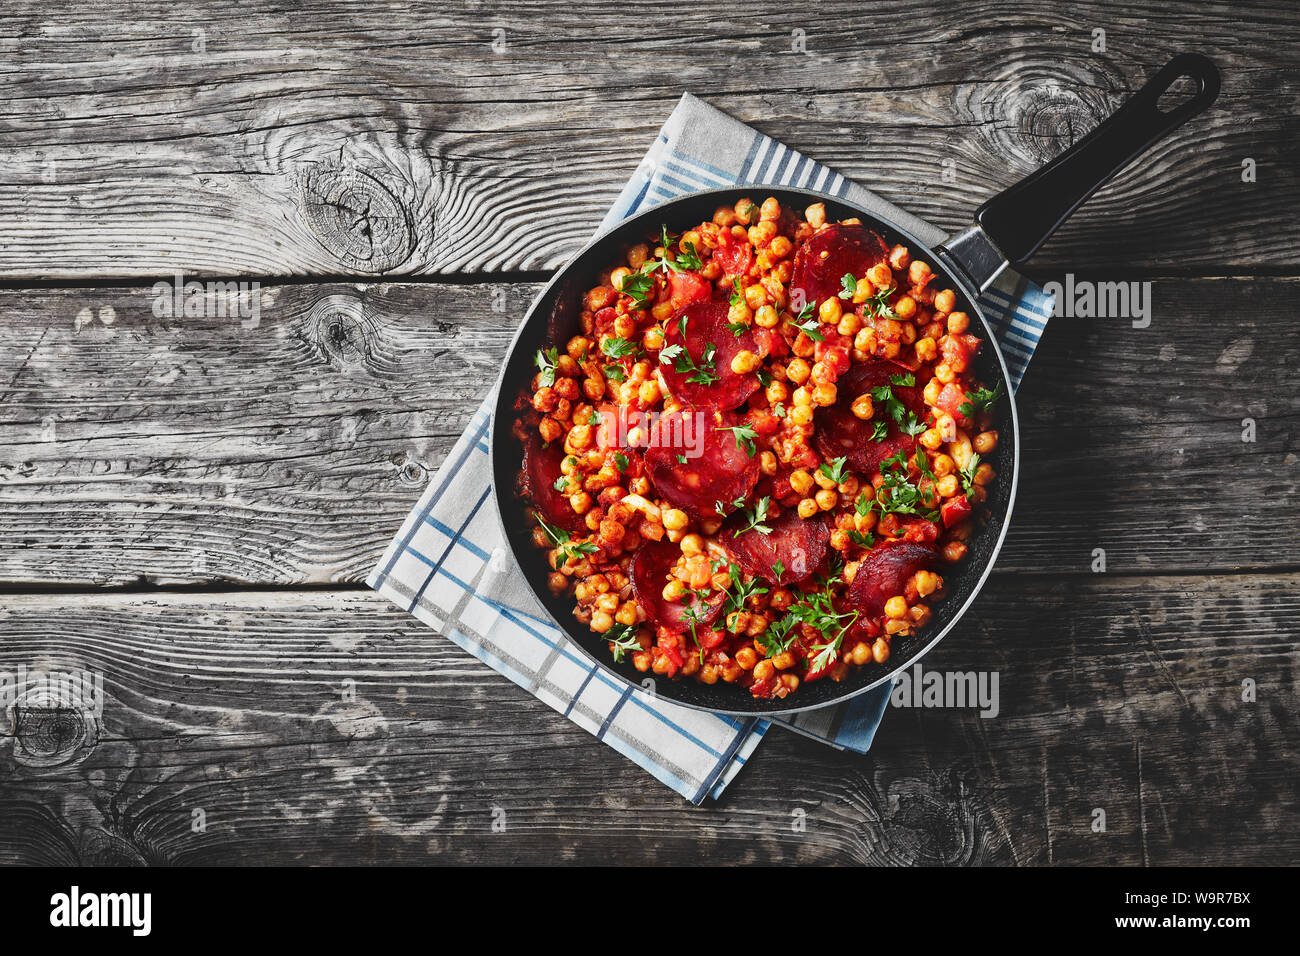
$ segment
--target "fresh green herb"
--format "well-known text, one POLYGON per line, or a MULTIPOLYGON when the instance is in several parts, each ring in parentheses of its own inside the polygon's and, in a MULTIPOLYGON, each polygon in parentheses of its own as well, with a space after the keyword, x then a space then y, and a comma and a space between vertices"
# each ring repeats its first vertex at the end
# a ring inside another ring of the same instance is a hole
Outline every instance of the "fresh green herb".
POLYGON ((588 419, 587 424, 592 427, 600 425, 600 413, 593 409, 588 419))
POLYGON ((916 382, 915 377, 911 372, 892 375, 890 379, 891 383, 894 387, 915 387, 916 382))
MULTIPOLYGON (((765 524, 770 507, 771 497, 762 497, 752 509, 741 507, 740 509, 744 525, 734 533, 739 536, 751 530, 767 536, 772 531, 771 527, 765 524)), ((743 507, 743 499, 739 500, 743 507)))
POLYGON ((793 639, 790 635, 796 624, 812 627, 822 635, 822 642, 814 645, 812 649, 817 652, 810 664, 811 671, 823 670, 835 661, 844 635, 860 614, 858 610, 839 612, 835 609, 833 588, 838 579, 837 573, 826 581, 821 590, 803 593, 797 602, 792 604, 784 617, 771 625, 759 639, 769 654, 779 653, 787 649, 793 639))
POLYGON ((871 319, 898 319, 897 313, 888 305, 888 299, 894 290, 890 288, 881 290, 866 300, 866 311, 871 319))
POLYGON ((846 481, 850 474, 846 467, 847 457, 839 457, 823 463, 819 467, 819 471, 837 484, 841 484, 846 481))
POLYGON ((878 420, 873 423, 873 427, 872 440, 878 442, 884 441, 888 435, 888 423, 883 420, 878 420))
POLYGON ((557 491, 563 492, 567 487, 570 481, 570 479, 566 476, 562 475, 553 483, 553 488, 557 491))
POLYGON ((596 553, 600 550, 596 545, 590 542, 574 542, 570 533, 561 528, 550 525, 539 516, 538 521, 543 530, 556 546, 557 554, 555 566, 557 570, 570 560, 576 560, 581 555, 587 555, 596 553))
POLYGON ((784 574, 785 568, 782 562, 778 560, 774 562, 772 568, 776 581, 779 581, 784 574))
POLYGON ((792 320, 788 323, 803 332, 810 339, 814 341, 824 341, 824 336, 819 329, 819 324, 815 318, 810 318, 806 321, 800 321, 792 320))
POLYGON ((704 351, 698 364, 679 343, 660 350, 660 361, 665 363, 671 362, 676 372, 680 374, 693 373, 687 378, 687 382, 706 385, 718 381, 714 359, 716 348, 713 343, 706 343, 704 351))
POLYGON ((653 270, 647 272, 644 267, 639 271, 634 273, 624 279, 621 288, 621 292, 628 295, 639 308, 647 308, 650 304, 650 294, 655 286, 653 270))
POLYGON ((737 447, 745 451, 748 457, 753 458, 757 451, 756 444, 757 432, 751 427, 747 425, 727 426, 717 428, 716 430, 727 430, 732 432, 736 441, 737 447))
POLYGON ((703 263, 698 254, 694 243, 690 242, 685 242, 681 244, 681 248, 677 254, 676 262, 681 268, 689 270, 699 270, 703 268, 703 263))
POLYGON ((927 430, 928 426, 909 410, 906 414, 905 421, 900 424, 900 429, 906 434, 912 437, 916 436, 927 430))
POLYGON ((776 406, 773 409, 773 414, 779 418, 786 417, 785 407, 783 402, 778 402, 776 406))
POLYGON ((622 383, 626 378, 626 371, 621 365, 606 365, 603 370, 605 377, 615 382, 622 383))
POLYGON ((967 497, 969 501, 974 498, 975 480, 975 475, 980 463, 980 457, 979 453, 973 453, 969 458, 966 465, 958 470, 963 489, 967 497))
POLYGON ((635 626, 618 624, 606 632, 605 636, 613 645, 612 652, 615 663, 622 662, 625 654, 642 650, 635 626))
POLYGON ((743 611, 749 598, 768 593, 768 589, 760 586, 760 579, 752 578, 747 582, 743 579, 739 566, 731 562, 728 569, 731 583, 728 589, 726 601, 724 608, 724 616, 734 611, 743 611))
POLYGON ((677 454, 676 457, 678 462, 682 464, 687 464, 687 458, 685 454, 677 454))
POLYGON ((760 368, 756 373, 758 377, 761 386, 765 389, 771 385, 773 378, 771 374, 765 370, 760 368))
POLYGON ((555 364, 558 360, 558 348, 552 348, 544 353, 539 350, 536 355, 534 361, 540 372, 539 379, 541 386, 550 387, 554 385, 556 374, 555 364))
POLYGON ((742 335, 749 330, 749 326, 744 323, 738 322, 733 323, 728 323, 726 327, 730 331, 737 337, 742 335))
POLYGON ((964 393, 968 401, 959 405, 958 410, 960 414, 967 418, 973 418, 977 412, 991 407, 1002 395, 1002 384, 999 380, 992 389, 979 388, 964 393))
POLYGON ((620 359, 635 355, 639 350, 637 343, 621 337, 608 337, 602 343, 602 351, 612 359, 620 359))
POLYGON ((872 389, 871 394, 875 402, 881 403, 887 416, 896 422, 901 424, 907 410, 903 403, 894 394, 891 385, 881 385, 872 389))
POLYGON ((616 452, 613 457, 617 468, 620 473, 625 473, 629 465, 629 459, 623 452, 616 452))
POLYGON ((869 532, 865 533, 854 530, 849 530, 848 535, 852 542, 863 548, 870 549, 874 544, 874 535, 869 532))
POLYGON ((842 290, 838 293, 838 297, 845 300, 852 299, 857 291, 858 286, 857 279, 850 273, 842 276, 842 290))
POLYGON ((733 292, 730 298, 730 305, 737 306, 745 303, 744 291, 742 286, 740 277, 738 276, 733 278, 733 292))
POLYGON ((875 500, 871 505, 882 514, 900 514, 915 515, 931 521, 937 521, 940 515, 932 506, 933 492, 923 491, 909 481, 906 450, 902 450, 881 464, 880 472, 884 482, 877 491, 875 500))

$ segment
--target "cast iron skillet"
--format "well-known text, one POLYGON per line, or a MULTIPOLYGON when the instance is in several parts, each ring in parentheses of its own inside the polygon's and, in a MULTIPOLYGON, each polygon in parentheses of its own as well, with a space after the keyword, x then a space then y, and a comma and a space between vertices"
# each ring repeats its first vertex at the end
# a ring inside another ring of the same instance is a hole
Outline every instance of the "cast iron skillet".
POLYGON ((1018 420, 1007 371, 994 333, 975 300, 1008 264, 1023 264, 1082 202, 1156 141, 1210 105, 1219 93, 1220 77, 1212 62, 1198 54, 1178 55, 1094 131, 1040 170, 984 203, 975 213, 976 225, 932 249, 895 224, 837 198, 810 190, 755 185, 705 191, 682 196, 633 216, 596 237, 555 276, 533 304, 514 340, 501 375, 491 437, 494 496, 503 530, 517 564, 536 595, 565 633, 598 665, 624 682, 639 686, 647 678, 626 661, 616 665, 604 639, 572 618, 573 599, 549 593, 545 552, 533 546, 523 501, 515 490, 523 452, 511 431, 515 403, 535 373, 533 357, 547 342, 564 341, 579 331, 580 301, 600 273, 620 260, 625 248, 658 234, 661 222, 677 233, 711 217, 720 204, 732 205, 743 196, 775 197, 782 205, 801 210, 817 200, 825 203, 828 222, 855 216, 883 236, 888 246, 899 242, 933 267, 937 289, 950 287, 958 293, 959 307, 979 323, 972 328, 985 340, 977 361, 977 377, 988 386, 1001 380, 1005 397, 996 405, 999 445, 991 459, 998 472, 985 505, 989 520, 969 539, 966 561, 944 571, 946 597, 933 605, 933 620, 918 634, 893 638, 889 662, 860 667, 839 683, 823 680, 805 684, 785 700, 759 700, 732 684, 705 685, 692 679, 655 678, 654 693, 687 707, 734 714, 774 715, 821 707, 859 695, 909 667, 946 635, 971 604, 991 570, 1007 530, 1018 479, 1018 420), (1192 79, 1196 91, 1167 112, 1159 109, 1158 99, 1183 77, 1192 79))

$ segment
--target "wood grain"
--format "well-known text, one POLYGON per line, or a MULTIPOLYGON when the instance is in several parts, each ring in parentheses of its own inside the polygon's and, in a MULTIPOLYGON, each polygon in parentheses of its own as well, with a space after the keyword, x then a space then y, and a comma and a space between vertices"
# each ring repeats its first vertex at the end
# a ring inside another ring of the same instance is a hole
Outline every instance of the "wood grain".
POLYGON ((977 204, 1034 169, 1093 127, 1174 53, 1194 49, 1216 58, 1226 79, 1217 109, 1180 130, 1099 195, 1042 253, 1042 267, 1220 270, 1293 269, 1300 260, 1300 227, 1291 213, 1300 194, 1295 152, 1299 23, 1289 5, 1139 2, 1007 7, 989 0, 958 5, 822 3, 813 17, 783 2, 757 0, 720 18, 709 6, 666 0, 650 16, 593 2, 436 5, 250 2, 137 3, 125 19, 98 0, 14 14, 0 24, 0 162, 0 278, 151 277, 172 272, 240 276, 412 275, 554 268, 589 236, 683 91, 691 91, 949 230, 963 227, 977 204), (1257 182, 1242 182, 1244 160, 1256 163, 1257 182), (1106 30, 1105 50, 1093 50, 1096 29, 1106 30))
MULTIPOLYGON (((13 587, 194 584, 311 585, 362 581, 493 381, 514 328, 536 288, 532 285, 334 284, 265 287, 256 328, 236 318, 157 319, 149 288, 0 292, 0 473, 0 537, 16 546, 0 549, 0 580, 13 587)), ((1300 338, 1290 308, 1296 279, 1157 281, 1150 329, 1133 329, 1127 319, 1053 319, 1020 393, 1023 474, 1012 531, 998 568, 1009 573, 1091 573, 1098 547, 1109 571, 1149 573, 1300 567, 1300 542, 1276 530, 1292 525, 1300 445, 1295 389, 1277 388, 1300 362, 1300 338), (1255 442, 1241 441, 1247 417, 1255 422, 1255 442)))
POLYGON ((938 671, 996 670, 1000 712, 986 719, 974 709, 891 709, 872 755, 855 757, 775 729, 721 801, 695 809, 516 687, 380 598, 365 592, 22 596, 0 608, 0 667, 82 668, 104 674, 105 704, 91 744, 72 731, 35 737, 10 707, 0 725, 0 861, 7 863, 240 863, 386 862, 784 862, 942 864, 1300 862, 1300 839, 1287 823, 1300 808, 1296 751, 1287 744, 1292 724, 1300 577, 1290 574, 1151 578, 1108 576, 1040 581, 1027 588, 1012 578, 997 579, 963 623, 924 663, 938 671), (1257 681, 1257 702, 1240 699, 1246 678, 1257 681), (494 807, 505 810, 505 833, 492 832, 494 807), (1105 832, 1093 831, 1096 809, 1105 810, 1105 832), (807 830, 793 829, 801 809, 807 830), (195 832, 196 809, 207 829, 195 832))

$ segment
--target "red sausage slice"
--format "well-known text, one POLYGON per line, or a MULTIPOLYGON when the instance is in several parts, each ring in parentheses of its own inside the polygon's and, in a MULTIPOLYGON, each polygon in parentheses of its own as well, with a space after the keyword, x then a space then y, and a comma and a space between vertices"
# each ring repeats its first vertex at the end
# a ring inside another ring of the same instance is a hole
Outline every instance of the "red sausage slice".
MULTIPOLYGON (((636 551, 631 564, 631 579, 635 598, 653 623, 679 633, 688 630, 691 622, 687 612, 692 605, 664 600, 662 593, 669 580, 669 572, 681 554, 679 547, 668 542, 647 541, 636 551)), ((697 612, 697 625, 709 625, 716 619, 726 596, 725 592, 716 591, 705 601, 697 612)))
POLYGON ((814 444, 820 454, 827 459, 846 457, 851 468, 867 477, 872 476, 883 461, 903 451, 910 456, 916 449, 916 439, 903 432, 889 415, 884 403, 876 399, 873 418, 869 420, 858 419, 851 410, 852 402, 861 395, 883 385, 890 385, 894 396, 921 420, 925 415, 924 401, 920 387, 891 385, 891 377, 905 373, 893 363, 882 360, 872 360, 864 363, 855 364, 837 382, 839 398, 836 405, 818 410, 815 421, 814 444), (885 439, 878 442, 873 440, 875 422, 886 421, 888 428, 885 439))
POLYGON ((735 562, 750 575, 764 578, 770 582, 774 580, 774 568, 778 561, 783 567, 782 574, 774 582, 785 585, 804 581, 813 574, 826 558, 829 540, 829 529, 821 518, 801 519, 794 510, 786 510, 778 519, 762 522, 772 530, 768 535, 752 529, 738 535, 731 531, 724 538, 724 545, 735 562))
POLYGON ((758 353, 759 347, 751 330, 737 335, 727 328, 728 306, 722 302, 703 302, 687 306, 667 323, 664 350, 672 349, 666 362, 661 356, 660 368, 671 391, 678 399, 701 409, 734 409, 744 403, 760 386, 756 373, 737 374, 731 370, 732 360, 742 349, 758 353), (684 351, 697 368, 704 366, 712 345, 712 381, 707 384, 688 380, 699 376, 697 372, 691 371, 679 349, 684 351), (689 370, 680 372, 676 368, 679 362, 689 370), (683 334, 682 319, 686 320, 683 334))
POLYGON ((666 500, 697 518, 720 517, 715 502, 724 502, 729 512, 732 501, 748 497, 759 477, 758 455, 751 458, 738 442, 735 433, 726 429, 743 424, 743 419, 731 412, 684 410, 660 416, 651 431, 650 446, 645 452, 644 461, 655 487, 666 500))
POLYGON ((936 557, 934 550, 915 544, 903 542, 882 545, 871 551, 863 561, 847 593, 850 605, 861 612, 864 619, 873 619, 883 614, 885 602, 892 596, 903 594, 908 579, 919 570, 934 568, 936 557))
POLYGON ((810 302, 814 306, 841 292, 843 275, 851 274, 856 278, 862 278, 870 267, 885 260, 889 251, 883 239, 876 233, 860 225, 845 225, 833 224, 814 234, 800 249, 796 255, 790 289, 792 306, 797 311, 810 302))
POLYGON ((563 446, 558 442, 552 442, 544 447, 540 437, 534 432, 525 443, 524 469, 526 493, 546 521, 551 524, 575 534, 586 534, 588 530, 582 517, 574 512, 566 496, 554 487, 561 474, 560 464, 564 456, 563 446))

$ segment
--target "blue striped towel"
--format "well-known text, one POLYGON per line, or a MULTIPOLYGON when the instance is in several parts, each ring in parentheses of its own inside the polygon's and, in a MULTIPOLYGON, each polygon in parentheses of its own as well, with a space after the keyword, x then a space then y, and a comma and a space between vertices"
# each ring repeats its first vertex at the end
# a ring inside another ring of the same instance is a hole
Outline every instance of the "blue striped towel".
MULTIPOLYGON (((703 713, 654 697, 652 689, 627 687, 597 667, 561 633, 514 568, 493 512, 487 439, 496 392, 489 394, 368 579, 371 588, 434 628, 695 803, 718 796, 748 760, 771 723, 860 754, 868 750, 889 700, 889 684, 844 704, 770 720, 703 713)), ((902 226, 931 246, 943 240, 944 233, 887 203, 853 182, 686 94, 672 113, 657 140, 605 218, 603 229, 642 209, 696 189, 747 183, 815 188, 839 196, 902 226)), ((1013 383, 1017 386, 1053 306, 1051 296, 1008 271, 980 300, 998 333, 1013 383)))

